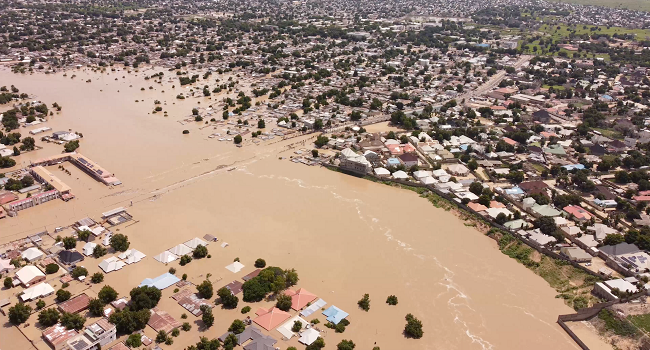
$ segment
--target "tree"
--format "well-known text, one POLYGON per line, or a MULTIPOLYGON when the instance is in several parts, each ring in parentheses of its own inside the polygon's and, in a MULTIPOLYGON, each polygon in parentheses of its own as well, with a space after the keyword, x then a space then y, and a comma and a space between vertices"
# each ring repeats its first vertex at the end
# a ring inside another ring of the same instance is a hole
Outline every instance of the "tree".
POLYGON ((327 144, 329 142, 329 138, 325 136, 319 135, 314 143, 317 148, 320 148, 327 144))
POLYGON ((72 270, 71 275, 74 278, 78 278, 82 276, 86 276, 88 275, 88 271, 86 268, 79 266, 77 266, 72 270))
POLYGON ((82 316, 78 314, 76 314, 64 312, 61 317, 60 323, 68 329, 74 329, 78 331, 82 329, 83 329, 86 319, 82 316))
POLYGON ((206 257, 208 254, 208 248, 203 245, 198 245, 194 251, 193 252, 193 256, 198 259, 206 257))
POLYGON ((141 338, 141 334, 137 333, 136 333, 129 335, 129 336, 125 342, 126 345, 132 348, 136 348, 141 346, 142 344, 141 338))
POLYGON ((58 302, 63 302, 69 300, 71 296, 71 293, 68 291, 63 289, 59 289, 56 293, 56 298, 58 302))
POLYGON ((76 248, 77 240, 73 237, 69 236, 71 237, 64 237, 63 240, 64 248, 68 250, 76 248))
POLYGON ((148 322, 151 315, 150 311, 146 309, 141 310, 137 311, 133 311, 128 309, 124 309, 124 310, 111 314, 108 321, 116 326, 118 332, 129 334, 134 332, 138 330, 144 329, 148 322))
POLYGON ((246 327, 246 324, 242 321, 238 319, 235 319, 231 324, 229 328, 228 327, 228 331, 234 333, 234 334, 238 334, 243 333, 246 327))
POLYGON ((236 144, 240 144, 242 141, 242 136, 240 135, 236 135, 234 138, 234 143, 236 144))
POLYGON ((99 258, 107 254, 107 249, 101 245, 96 245, 93 250, 93 255, 95 258, 99 258))
POLYGON ((39 300, 38 300, 36 304, 37 310, 39 310, 45 307, 46 306, 45 302, 41 299, 39 300))
POLYGON ((105 304, 111 303, 117 299, 118 293, 111 287, 107 285, 103 287, 102 287, 98 294, 98 299, 102 301, 105 304))
POLYGON ((325 343, 323 338, 322 337, 318 337, 311 345, 307 346, 305 350, 319 350, 325 347, 325 343))
POLYGON ((125 251, 129 248, 130 244, 130 243, 127 236, 122 234, 116 234, 110 238, 110 245, 114 250, 123 252, 125 251))
POLYGON ((292 305, 292 301, 291 297, 285 294, 281 294, 277 296, 276 303, 276 307, 281 310, 285 311, 289 311, 290 310, 292 305))
POLYGON ((314 149, 310 152, 312 153, 312 157, 314 158, 318 158, 319 154, 319 151, 316 149, 314 149))
MULTIPOLYGON (((220 344, 218 339, 209 340, 208 338, 204 337, 200 337, 200 341, 196 344, 195 349, 198 350, 216 350, 219 348, 220 344)), ((235 339, 235 343, 233 344, 237 345, 237 337, 233 335, 235 339)), ((227 337, 224 342, 225 345, 225 343, 228 339, 230 337, 227 337)), ((189 347, 188 350, 190 350, 189 347)))
POLYGON ((259 258, 255 261, 254 266, 257 268, 264 268, 266 265, 265 259, 259 258))
POLYGON ((475 159, 471 159, 467 164, 468 168, 472 171, 474 171, 478 168, 478 164, 476 160, 475 159))
POLYGON ((104 303, 99 299, 94 298, 89 300, 89 310, 92 315, 97 317, 102 316, 103 316, 104 307, 104 303))
POLYGON ((75 150, 79 148, 79 140, 76 140, 68 142, 64 145, 64 150, 66 153, 70 153, 75 151, 75 150))
POLYGON ((79 232, 78 233, 78 239, 83 241, 87 241, 91 234, 92 233, 88 230, 83 230, 79 232))
POLYGON ((395 295, 391 295, 387 298, 386 302, 387 304, 392 305, 397 305, 398 303, 398 299, 395 295))
POLYGON ((154 287, 144 286, 134 288, 130 291, 131 301, 131 308, 134 310, 152 309, 157 305, 162 295, 160 290, 154 287))
POLYGON ((192 257, 186 254, 186 255, 181 256, 180 262, 178 263, 182 266, 186 266, 185 265, 192 261, 192 257))
POLYGON ((259 119, 258 122, 258 128, 261 129, 265 128, 265 121, 263 119, 259 119))
POLYGON ((544 234, 552 236, 556 234, 557 228, 556 224, 553 218, 544 216, 536 220, 535 225, 544 234))
POLYGON ((91 282, 96 284, 99 283, 103 282, 104 278, 104 275, 100 272, 96 272, 98 273, 94 273, 91 278, 91 282))
POLYGON ((238 303, 239 300, 237 296, 233 295, 231 291, 227 288, 226 287, 222 287, 217 291, 217 295, 219 296, 221 303, 223 307, 229 309, 233 309, 237 307, 238 303))
POLYGON ((496 216, 495 221, 497 224, 502 225, 506 222, 508 221, 508 217, 504 214, 506 213, 501 212, 496 216))
POLYGON ((191 329, 191 325, 187 322, 184 322, 181 327, 182 330, 187 332, 188 331, 191 329))
POLYGON ((207 279, 197 286, 197 289, 199 296, 205 299, 209 299, 212 298, 214 292, 213 291, 213 286, 211 282, 207 279))
POLYGON ((302 328, 302 322, 298 320, 296 320, 293 325, 292 327, 292 331, 295 332, 300 332, 300 331, 302 328))
POLYGON ((51 263, 47 265, 45 269, 46 274, 53 274, 59 271, 59 265, 55 263, 51 263))
POLYGON ((156 342, 159 343, 164 343, 166 342, 168 338, 167 334, 164 330, 160 330, 157 334, 156 338, 156 342))
POLYGON ((611 234, 607 235, 603 241, 604 246, 605 245, 616 245, 625 242, 625 237, 621 234, 617 233, 615 234, 611 234))
POLYGON ((342 340, 337 346, 337 350, 352 350, 355 348, 355 344, 350 340, 342 340))
POLYGON ((54 325, 58 322, 61 315, 60 314, 58 310, 54 308, 49 308, 41 311, 38 316, 38 320, 41 325, 45 327, 49 327, 54 325))
POLYGON ((204 324, 207 328, 210 328, 214 323, 214 316, 211 308, 207 307, 207 305, 203 305, 202 308, 203 313, 202 318, 202 320, 204 324))
POLYGON ((358 306, 365 311, 369 311, 370 307, 370 303, 369 294, 364 294, 361 300, 358 301, 358 306))
POLYGON ((422 322, 409 313, 405 316, 407 323, 405 327, 404 332, 406 336, 418 339, 423 336, 422 322))
POLYGON ((5 288, 7 289, 11 288, 13 283, 13 279, 10 277, 6 277, 3 283, 5 288))
POLYGON ((31 313, 32 309, 28 304, 19 303, 9 308, 9 314, 8 312, 9 319, 12 324, 17 325, 21 324, 27 321, 31 313))
POLYGON ((479 181, 475 181, 471 183, 469 187, 469 191, 478 196, 481 196, 484 187, 483 187, 482 183, 478 182, 479 181))
POLYGON ((238 344, 238 341, 237 336, 236 336, 233 334, 229 334, 224 341, 223 346, 224 350, 233 350, 235 346, 239 345, 238 344))

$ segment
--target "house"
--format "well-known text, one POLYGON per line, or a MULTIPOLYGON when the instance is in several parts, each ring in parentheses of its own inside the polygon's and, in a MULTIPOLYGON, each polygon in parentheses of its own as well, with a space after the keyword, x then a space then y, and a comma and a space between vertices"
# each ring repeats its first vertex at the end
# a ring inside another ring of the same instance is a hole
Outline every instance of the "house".
POLYGON ((624 279, 615 279, 597 283, 595 283, 593 291, 594 295, 609 301, 615 300, 619 300, 618 292, 632 293, 636 293, 638 291, 637 287, 633 284, 629 282, 624 279))
POLYGON ((3 274, 7 272, 11 271, 15 269, 15 266, 11 264, 11 260, 9 259, 0 259, 0 274, 3 274))
POLYGON ((92 255, 97 244, 92 242, 87 242, 84 246, 82 250, 84 255, 88 256, 92 255))
POLYGON ((568 216, 572 216, 578 221, 582 222, 591 220, 592 216, 589 212, 580 206, 574 205, 570 205, 563 208, 564 212, 566 212, 568 216))
POLYGON ((58 253, 59 261, 64 264, 69 265, 71 265, 84 260, 84 256, 82 254, 75 250, 63 250, 58 253))
POLYGON ((32 247, 22 252, 21 257, 25 260, 29 262, 32 262, 41 259, 44 255, 44 253, 37 248, 36 247, 32 247))
POLYGON ((17 281, 25 287, 29 287, 31 285, 44 281, 46 277, 44 273, 35 266, 29 265, 24 267, 15 273, 15 277, 17 281))
POLYGON ((545 182, 541 181, 530 181, 526 182, 519 183, 519 187, 529 195, 537 193, 545 193, 545 191, 548 187, 548 186, 545 182))
POLYGON ((268 331, 277 327, 286 320, 292 315, 275 307, 268 310, 263 308, 261 308, 255 313, 259 316, 252 321, 268 331))
POLYGON ((290 290, 285 291, 285 294, 291 297, 292 301, 292 309, 298 311, 312 302, 317 299, 316 295, 311 293, 303 288, 301 288, 296 291, 290 290))
POLYGON ((23 302, 25 302, 33 300, 54 294, 55 291, 53 287, 47 283, 41 283, 33 286, 24 290, 20 297, 23 302))
POLYGON ((612 234, 618 233, 618 231, 608 226, 601 223, 597 223, 592 226, 588 226, 587 228, 587 232, 592 233, 593 233, 596 239, 596 240, 601 241, 605 239, 607 235, 612 234))
POLYGON ((592 256, 590 255, 582 249, 577 247, 564 247, 560 249, 560 254, 565 256, 571 260, 579 263, 584 262, 589 262, 592 260, 592 256))
POLYGON ((89 307, 90 297, 84 293, 83 293, 58 305, 59 310, 62 312, 73 313, 73 314, 78 313, 85 310, 89 307))
POLYGON ((115 341, 117 332, 115 325, 109 323, 107 319, 103 318, 87 327, 84 332, 68 340, 67 343, 69 349, 80 350, 99 349, 115 341))
POLYGON ((561 212, 558 210, 549 205, 535 205, 530 208, 534 215, 539 216, 549 217, 553 217, 561 215, 561 212))
POLYGON ((400 163, 404 165, 407 169, 418 165, 418 156, 412 153, 406 153, 399 155, 398 158, 400 161, 400 163))
POLYGON ((451 174, 457 176, 466 176, 469 174, 470 170, 465 166, 461 164, 452 164, 447 167, 447 171, 451 174))
POLYGON ((339 163, 340 168, 354 173, 361 174, 367 174, 372 170, 372 166, 370 162, 362 155, 358 155, 354 153, 354 156, 349 156, 341 157, 340 164, 339 163))
POLYGON ((64 326, 60 324, 57 324, 53 326, 46 329, 42 332, 42 336, 49 345, 55 350, 61 350, 68 349, 67 341, 72 338, 79 334, 75 329, 69 330, 64 326))
POLYGON ((382 167, 378 168, 375 168, 374 171, 375 175, 379 177, 389 177, 390 175, 390 171, 382 167))

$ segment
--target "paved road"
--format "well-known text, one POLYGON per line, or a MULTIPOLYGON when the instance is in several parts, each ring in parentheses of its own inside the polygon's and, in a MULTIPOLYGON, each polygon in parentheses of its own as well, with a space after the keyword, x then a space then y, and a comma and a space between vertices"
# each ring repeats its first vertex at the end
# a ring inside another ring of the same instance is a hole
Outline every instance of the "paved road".
MULTIPOLYGON (((483 94, 498 86, 502 80, 506 77, 507 73, 504 71, 500 71, 494 75, 486 82, 478 87, 476 90, 470 91, 457 97, 456 100, 469 99, 483 94)), ((529 61, 532 56, 528 55, 522 55, 516 63, 512 66, 516 69, 520 68, 523 64, 529 61)))

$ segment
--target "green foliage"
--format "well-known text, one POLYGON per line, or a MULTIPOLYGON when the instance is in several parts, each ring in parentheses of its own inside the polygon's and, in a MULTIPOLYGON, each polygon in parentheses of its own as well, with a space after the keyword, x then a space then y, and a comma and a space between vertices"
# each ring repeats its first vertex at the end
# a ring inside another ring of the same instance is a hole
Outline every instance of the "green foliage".
POLYGON ((303 326, 302 322, 298 320, 297 319, 294 323, 292 327, 292 331, 295 332, 300 332, 303 326))
POLYGON ((188 322, 184 322, 181 327, 182 330, 187 332, 187 331, 191 330, 191 326, 188 322))
POLYGON ((83 329, 86 319, 82 316, 78 314, 76 314, 64 312, 61 317, 60 322, 62 325, 68 329, 74 329, 78 331, 82 329, 83 329))
POLYGON ((28 304, 18 303, 13 306, 9 308, 9 312, 8 313, 9 319, 12 324, 17 325, 24 323, 29 317, 31 313, 32 309, 28 304))
POLYGON ((611 234, 607 235, 603 241, 604 246, 605 245, 617 245, 617 244, 625 242, 625 238, 622 234, 618 233, 615 234, 611 234))
POLYGON ((4 287, 7 289, 11 288, 13 283, 13 279, 10 277, 6 277, 3 282, 4 287))
POLYGON ((236 135, 233 139, 235 144, 240 144, 242 141, 243 140, 241 135, 236 135))
POLYGON ((392 305, 397 305, 398 303, 398 299, 395 295, 391 295, 387 298, 386 302, 387 304, 392 305))
POLYGON ((298 281, 298 276, 295 270, 283 270, 277 267, 268 267, 261 271, 259 275, 247 281, 243 285, 243 300, 247 302, 254 302, 261 301, 269 292, 278 293, 284 290, 290 286, 295 285, 298 281))
POLYGON ((131 309, 136 310, 151 309, 157 305, 162 295, 160 290, 154 287, 143 286, 134 288, 130 291, 131 303, 130 305, 131 309))
POLYGON ((133 311, 128 309, 124 309, 124 310, 111 314, 109 318, 109 322, 113 323, 116 327, 118 332, 125 334, 129 334, 139 330, 144 329, 148 322, 151 315, 150 311, 148 309, 144 309, 137 311, 133 311))
POLYGON ((155 341, 158 343, 163 343, 168 340, 167 333, 163 330, 162 330, 158 332, 155 341))
POLYGON ((364 294, 364 295, 361 300, 358 301, 358 306, 365 311, 369 311, 370 307, 370 303, 369 294, 364 294))
POLYGON ((308 346, 307 346, 305 350, 319 350, 325 347, 325 343, 323 338, 319 336, 315 342, 308 346))
POLYGON ((95 272, 91 277, 91 282, 96 284, 99 283, 103 282, 104 278, 104 275, 100 272, 95 272))
POLYGON ((192 257, 188 255, 182 255, 179 264, 182 266, 184 266, 190 262, 192 261, 192 257))
POLYGON ((204 305, 204 307, 202 307, 203 314, 202 316, 202 320, 204 324, 207 328, 210 328, 214 323, 214 316, 212 312, 212 309, 204 305))
POLYGON ((276 307, 281 310, 285 311, 289 311, 290 310, 292 305, 292 301, 291 297, 285 294, 281 294, 277 296, 276 301, 276 307))
POLYGON ((193 252, 193 257, 198 259, 206 257, 208 254, 208 248, 203 245, 198 245, 194 251, 193 252))
POLYGON ((72 270, 71 275, 73 278, 77 278, 82 276, 86 276, 88 275, 88 271, 86 268, 79 266, 77 266, 72 270))
POLYGON ((264 259, 260 258, 259 258, 255 261, 254 266, 257 268, 262 268, 266 267, 266 261, 264 259))
POLYGON ((95 258, 99 258, 107 254, 107 249, 101 245, 97 245, 93 250, 93 255, 95 258))
POLYGON ((245 314, 251 311, 251 307, 250 306, 246 306, 242 308, 241 311, 242 314, 245 314))
POLYGON ((45 309, 40 312, 38 316, 38 320, 41 325, 45 327, 49 327, 54 325, 59 322, 58 321, 61 316, 58 310, 54 308, 48 308, 50 309, 45 309))
POLYGON ((342 340, 337 346, 337 350, 352 350, 355 348, 355 344, 350 340, 342 340))
POLYGON ((405 318, 407 322, 405 327, 404 332, 407 336, 418 339, 422 337, 423 335, 422 322, 409 313, 405 318))
POLYGON ((89 300, 89 310, 91 314, 92 315, 96 317, 103 316, 104 304, 100 299, 93 299, 95 298, 89 300))
POLYGON ((44 301, 41 299, 39 299, 36 304, 37 309, 39 309, 39 310, 45 307, 46 306, 45 301, 44 301))
POLYGON ((102 301, 105 305, 116 300, 118 295, 118 293, 111 287, 107 285, 107 286, 102 287, 98 294, 98 299, 102 301))
POLYGON ((201 284, 197 286, 197 289, 199 296, 205 299, 211 299, 214 293, 212 283, 208 280, 206 278, 201 284))
POLYGON ((90 237, 91 233, 89 230, 83 230, 79 232, 78 233, 77 235, 79 240, 86 241, 90 237))
POLYGON ((234 334, 238 334, 242 333, 245 329, 246 328, 246 324, 242 321, 238 319, 233 320, 233 321, 228 329, 228 331, 234 333, 234 334))
POLYGON ((51 263, 47 265, 45 269, 46 274, 53 274, 59 271, 59 265, 55 263, 51 263))
POLYGON ((605 328, 610 331, 617 335, 622 336, 626 336, 630 337, 636 335, 638 331, 628 320, 618 318, 614 313, 607 309, 604 309, 599 312, 598 317, 605 322, 605 328))
MULTIPOLYGON (((233 309, 237 307, 239 299, 237 296, 233 295, 231 291, 227 288, 225 287, 221 287, 217 292, 217 294, 223 307, 229 309, 233 309)), ((248 307, 249 312, 250 311, 250 307, 248 307)), ((242 313, 246 313, 244 312, 242 310, 242 313)))
POLYGON ((56 298, 58 302, 63 302, 69 300, 71 296, 71 293, 68 291, 63 289, 59 289, 56 293, 56 298))
POLYGON ((64 248, 68 250, 76 248, 77 240, 73 237, 69 236, 71 237, 65 237, 62 239, 64 246, 64 248))
POLYGON ((329 138, 321 135, 319 135, 314 143, 315 143, 316 147, 320 148, 327 144, 329 142, 329 138))
POLYGON ((73 152, 80 147, 79 142, 79 140, 73 140, 75 141, 70 141, 65 144, 64 146, 64 150, 66 153, 70 153, 73 152))
POLYGON ((127 236, 122 234, 114 234, 110 239, 110 245, 114 250, 123 252, 129 249, 130 243, 127 236))
POLYGON ((142 344, 141 338, 141 334, 137 333, 136 333, 129 335, 129 336, 125 342, 126 345, 132 348, 136 348, 141 346, 142 344))

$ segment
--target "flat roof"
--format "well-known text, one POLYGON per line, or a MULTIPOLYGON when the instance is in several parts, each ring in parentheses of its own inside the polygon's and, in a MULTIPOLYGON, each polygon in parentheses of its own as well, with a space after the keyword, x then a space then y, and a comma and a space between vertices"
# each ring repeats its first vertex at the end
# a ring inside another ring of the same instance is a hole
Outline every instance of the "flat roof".
POLYGON ((31 169, 37 176, 41 178, 53 187, 58 191, 63 193, 71 190, 71 188, 57 177, 48 170, 41 166, 36 166, 31 169))

